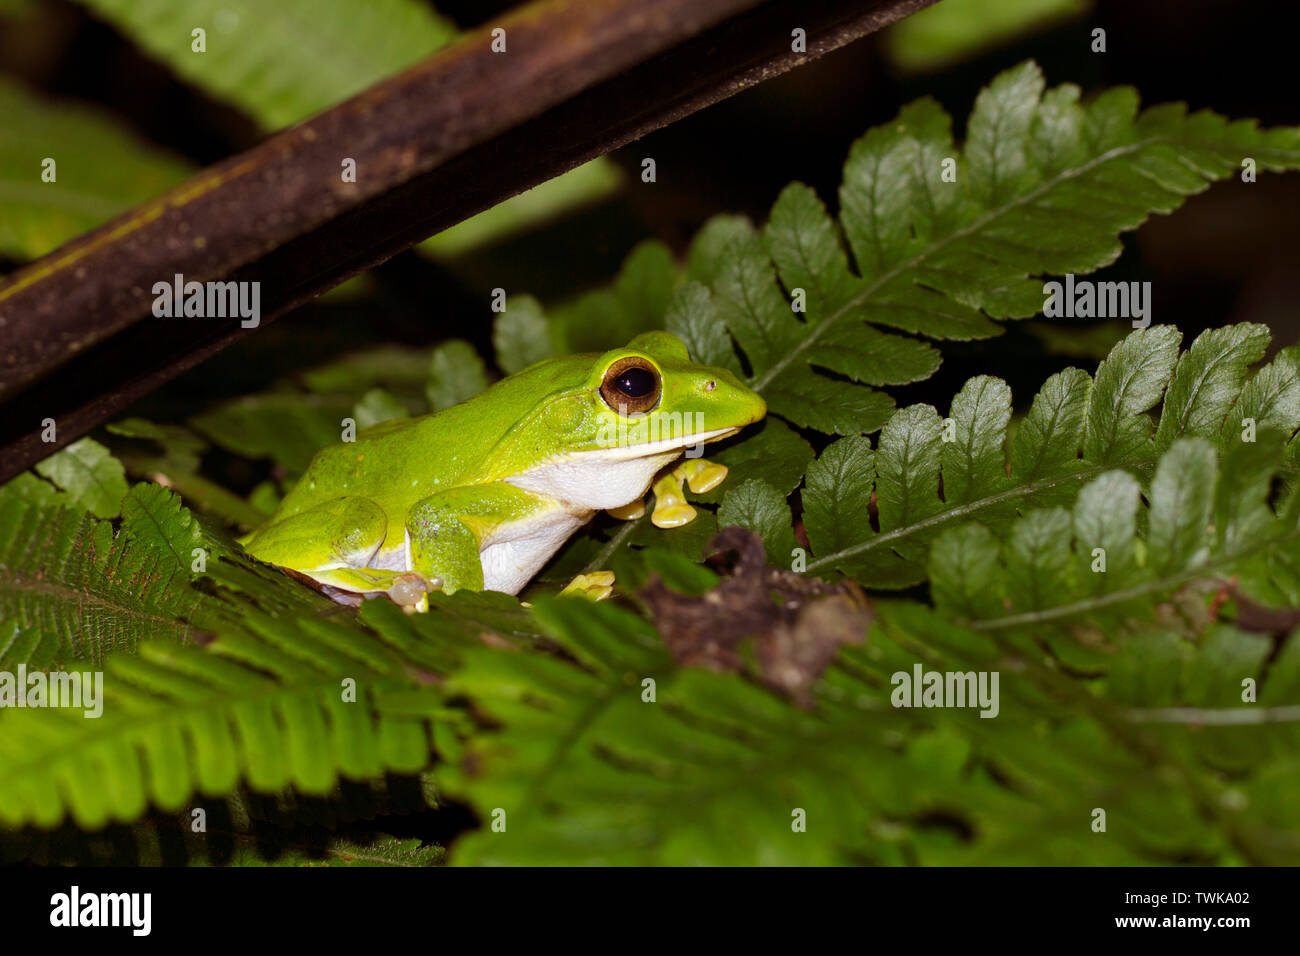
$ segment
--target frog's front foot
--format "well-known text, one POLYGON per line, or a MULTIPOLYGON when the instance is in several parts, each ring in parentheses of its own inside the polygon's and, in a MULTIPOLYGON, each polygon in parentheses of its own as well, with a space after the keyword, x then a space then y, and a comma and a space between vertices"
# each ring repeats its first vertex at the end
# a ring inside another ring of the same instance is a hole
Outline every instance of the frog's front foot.
MULTIPOLYGON (((661 528, 679 527, 688 523, 696 517, 697 512, 684 498, 682 489, 683 481, 695 494, 702 494, 711 490, 724 480, 728 472, 727 466, 700 459, 690 459, 679 464, 653 484, 652 488, 657 502, 651 516, 652 524, 661 528)), ((608 514, 621 520, 633 520, 642 517, 646 510, 644 500, 637 500, 617 508, 607 509, 608 514)))
POLYGON ((389 597, 407 613, 423 613, 428 611, 428 592, 441 589, 442 581, 438 578, 427 578, 418 572, 412 571, 396 575, 388 591, 389 597))
POLYGON ((726 476, 728 470, 726 466, 701 459, 689 459, 678 465, 652 486, 657 500, 650 519, 656 527, 665 528, 679 527, 688 523, 696 517, 697 512, 684 498, 682 490, 683 481, 695 494, 702 494, 716 487, 726 476))
POLYGON ((561 595, 580 596, 592 601, 600 601, 609 597, 612 592, 615 579, 614 573, 610 571, 597 571, 578 575, 561 591, 561 595))

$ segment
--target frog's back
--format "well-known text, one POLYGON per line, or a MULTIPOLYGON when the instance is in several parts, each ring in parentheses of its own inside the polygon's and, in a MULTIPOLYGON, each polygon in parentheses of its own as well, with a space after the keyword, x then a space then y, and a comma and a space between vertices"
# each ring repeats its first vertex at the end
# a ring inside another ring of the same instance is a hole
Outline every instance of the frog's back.
POLYGON ((319 451, 277 511, 276 520, 288 517, 339 497, 359 495, 393 506, 411 504, 439 490, 462 482, 491 450, 480 442, 460 440, 456 435, 461 405, 419 418, 387 421, 359 432, 355 441, 330 446, 319 451))
POLYGON ((463 403, 417 418, 390 420, 360 431, 355 441, 326 447, 316 454, 301 479, 283 501, 272 520, 280 520, 339 497, 362 495, 378 502, 393 516, 404 513, 415 503, 436 492, 481 480, 494 449, 520 419, 520 408, 534 405, 538 396, 568 386, 567 363, 576 357, 542 362, 502 380, 463 403))

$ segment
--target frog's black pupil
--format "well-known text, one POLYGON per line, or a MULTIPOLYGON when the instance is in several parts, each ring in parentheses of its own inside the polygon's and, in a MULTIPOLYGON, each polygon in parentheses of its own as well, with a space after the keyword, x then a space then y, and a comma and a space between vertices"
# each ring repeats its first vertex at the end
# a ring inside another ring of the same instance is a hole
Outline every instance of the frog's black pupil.
POLYGON ((640 398, 649 394, 655 389, 655 376, 647 370, 639 367, 632 367, 622 371, 617 380, 617 386, 620 392, 632 398, 640 398))

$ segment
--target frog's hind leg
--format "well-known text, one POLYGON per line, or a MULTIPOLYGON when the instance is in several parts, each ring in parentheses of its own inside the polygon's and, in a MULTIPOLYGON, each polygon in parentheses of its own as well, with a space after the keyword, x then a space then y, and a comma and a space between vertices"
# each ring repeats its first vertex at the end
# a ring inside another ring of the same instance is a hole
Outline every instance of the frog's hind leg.
POLYGON ((274 523, 254 533, 244 544, 247 551, 261 560, 315 576, 318 571, 346 568, 364 568, 370 564, 384 543, 387 532, 387 517, 382 508, 370 499, 355 496, 334 499, 274 523))
POLYGON ((299 575, 317 583, 326 594, 339 603, 357 606, 364 597, 385 594, 398 605, 409 611, 427 609, 426 593, 437 588, 441 582, 437 579, 428 579, 418 573, 372 568, 339 568, 299 575))
POLYGON ((403 567, 393 568, 373 567, 387 538, 388 526, 387 514, 376 502, 362 497, 344 497, 329 501, 276 523, 250 537, 245 547, 256 557, 284 568, 292 574, 316 584, 338 603, 357 604, 363 596, 385 594, 404 608, 413 609, 427 606, 426 592, 441 583, 407 571, 403 567))

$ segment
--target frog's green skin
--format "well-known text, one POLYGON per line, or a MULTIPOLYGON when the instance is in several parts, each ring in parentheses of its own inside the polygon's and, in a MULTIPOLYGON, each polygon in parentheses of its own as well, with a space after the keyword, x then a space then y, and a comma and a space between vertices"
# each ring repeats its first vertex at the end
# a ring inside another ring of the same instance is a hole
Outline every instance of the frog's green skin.
POLYGON ((385 422, 360 432, 356 441, 322 449, 268 522, 243 541, 252 556, 297 572, 338 591, 367 595, 392 591, 395 601, 425 609, 426 599, 408 600, 403 589, 414 571, 447 593, 463 588, 517 593, 559 548, 596 510, 623 507, 643 497, 655 476, 690 447, 724 438, 765 415, 765 401, 726 370, 693 363, 680 339, 666 331, 639 335, 624 349, 545 360, 504 379, 462 404, 419 418, 385 422), (642 415, 621 415, 602 398, 601 384, 610 365, 628 356, 640 356, 659 372, 661 387, 658 405, 642 415))

